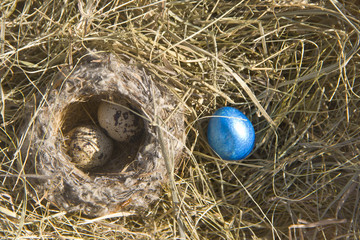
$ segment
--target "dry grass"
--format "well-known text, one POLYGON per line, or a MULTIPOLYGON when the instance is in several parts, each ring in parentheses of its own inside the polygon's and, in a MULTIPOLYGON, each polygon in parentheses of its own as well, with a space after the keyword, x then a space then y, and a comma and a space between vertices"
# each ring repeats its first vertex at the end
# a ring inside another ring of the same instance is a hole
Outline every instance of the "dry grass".
POLYGON ((360 123, 360 76, 359 65, 360 9, 356 1, 262 1, 258 0, 240 1, 151 1, 147 0, 129 1, 93 1, 19 0, 5 0, 0 3, 1 99, 0 238, 52 238, 56 236, 68 239, 96 238, 103 239, 166 239, 170 238, 211 239, 358 239, 360 235, 359 187, 360 123), (28 194, 30 187, 26 179, 37 176, 27 175, 26 169, 21 169, 24 160, 18 151, 22 136, 17 135, 26 105, 41 89, 50 84, 54 75, 64 66, 75 66, 87 49, 95 49, 130 56, 146 67, 147 71, 166 84, 187 104, 187 150, 177 171, 168 186, 164 186, 162 198, 152 208, 138 216, 111 215, 102 219, 88 220, 79 215, 62 212, 44 200, 40 203, 34 202, 28 194), (256 130, 257 143, 253 154, 242 162, 221 161, 211 151, 206 140, 207 118, 215 109, 225 105, 236 106, 249 116, 256 130))

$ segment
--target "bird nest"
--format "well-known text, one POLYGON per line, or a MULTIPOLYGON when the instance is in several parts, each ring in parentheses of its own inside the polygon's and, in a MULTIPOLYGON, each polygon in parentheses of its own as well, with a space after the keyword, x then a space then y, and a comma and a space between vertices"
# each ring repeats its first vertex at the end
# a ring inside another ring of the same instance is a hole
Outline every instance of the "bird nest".
POLYGON ((58 75, 52 85, 39 99, 38 109, 26 123, 22 134, 26 135, 26 140, 22 148, 22 152, 27 157, 30 167, 39 178, 32 182, 39 199, 43 196, 58 207, 67 211, 82 211, 85 215, 96 216, 132 209, 142 210, 159 197, 159 187, 167 178, 167 163, 170 167, 179 159, 183 146, 183 135, 184 121, 180 105, 174 96, 169 90, 156 83, 146 74, 144 69, 140 69, 111 54, 88 54, 74 70, 64 69, 58 75), (69 131, 79 126, 90 125, 98 126, 97 111, 100 102, 107 102, 121 105, 126 102, 129 110, 135 113, 141 120, 142 130, 126 142, 113 141, 113 148, 110 159, 101 166, 85 169, 80 168, 72 161, 67 144, 69 131))

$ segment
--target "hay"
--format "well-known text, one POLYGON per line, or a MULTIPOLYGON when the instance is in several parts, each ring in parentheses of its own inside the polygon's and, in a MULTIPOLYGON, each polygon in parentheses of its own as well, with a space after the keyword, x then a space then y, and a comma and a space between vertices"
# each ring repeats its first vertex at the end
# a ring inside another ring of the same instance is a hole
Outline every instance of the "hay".
POLYGON ((120 2, 100 1, 49 1, 5 1, 1 3, 1 93, 1 180, 0 211, 1 237, 19 237, 112 238, 161 239, 181 237, 195 239, 247 239, 251 238, 306 239, 356 238, 360 235, 359 224, 359 118, 359 8, 356 1, 171 1, 167 2, 139 1, 120 2), (51 204, 39 193, 37 203, 29 196, 35 187, 31 183, 34 179, 40 181, 42 176, 28 172, 24 156, 19 152, 24 140, 19 132, 26 122, 27 107, 64 67, 75 68, 84 55, 93 49, 111 53, 141 65, 154 80, 163 85, 186 106, 186 151, 175 171, 173 166, 167 166, 170 181, 162 186, 161 198, 139 215, 118 212, 95 219, 86 218, 78 212, 68 213, 51 204), (205 133, 208 117, 218 108, 225 105, 236 106, 249 116, 255 127, 257 143, 253 154, 242 162, 228 162, 218 159, 208 146, 205 133))

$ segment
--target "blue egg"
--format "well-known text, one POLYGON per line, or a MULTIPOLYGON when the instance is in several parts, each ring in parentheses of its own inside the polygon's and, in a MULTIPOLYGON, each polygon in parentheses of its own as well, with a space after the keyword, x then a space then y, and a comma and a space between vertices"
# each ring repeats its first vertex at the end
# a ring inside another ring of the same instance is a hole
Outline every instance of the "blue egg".
POLYGON ((229 160, 240 160, 244 158, 249 155, 252 150, 254 146, 255 140, 255 132, 252 124, 250 121, 242 112, 235 108, 231 107, 223 107, 216 111, 211 118, 209 122, 207 133, 208 141, 211 147, 222 159, 229 160))

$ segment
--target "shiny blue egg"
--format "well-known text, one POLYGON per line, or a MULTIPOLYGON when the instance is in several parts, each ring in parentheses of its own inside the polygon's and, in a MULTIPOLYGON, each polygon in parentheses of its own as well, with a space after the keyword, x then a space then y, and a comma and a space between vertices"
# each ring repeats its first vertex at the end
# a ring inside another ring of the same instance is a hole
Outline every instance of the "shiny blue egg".
POLYGON ((222 159, 229 160, 240 160, 244 158, 250 154, 254 146, 255 140, 255 132, 252 124, 250 121, 242 112, 235 108, 231 107, 223 107, 216 111, 211 118, 209 122, 207 133, 208 142, 211 147, 222 159))

